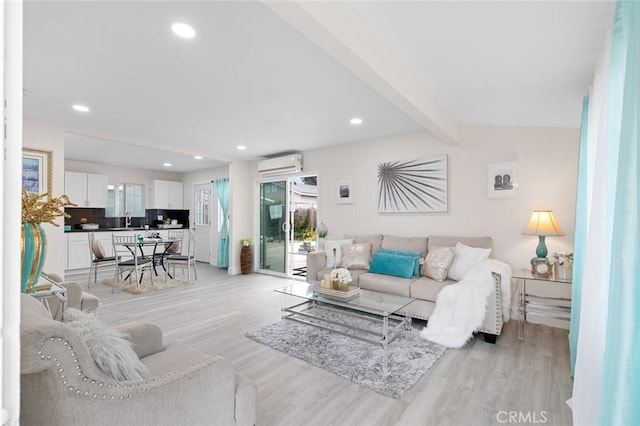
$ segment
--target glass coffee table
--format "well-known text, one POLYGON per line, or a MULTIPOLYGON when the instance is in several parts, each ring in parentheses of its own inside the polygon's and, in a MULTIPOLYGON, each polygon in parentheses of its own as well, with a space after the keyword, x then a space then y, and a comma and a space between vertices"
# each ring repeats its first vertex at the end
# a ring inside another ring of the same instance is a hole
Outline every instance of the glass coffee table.
POLYGON ((399 336, 401 332, 411 330, 411 317, 399 313, 415 300, 404 296, 360 289, 360 294, 350 299, 342 298, 336 298, 314 291, 314 283, 298 283, 274 290, 282 295, 282 318, 302 323, 382 346, 384 351, 384 368, 386 372, 388 357, 388 345, 399 336), (330 317, 314 315, 314 308, 320 305, 327 306, 331 308, 338 309, 343 313, 371 323, 371 327, 366 328, 334 320, 330 317), (291 298, 302 299, 291 305, 289 304, 291 298))

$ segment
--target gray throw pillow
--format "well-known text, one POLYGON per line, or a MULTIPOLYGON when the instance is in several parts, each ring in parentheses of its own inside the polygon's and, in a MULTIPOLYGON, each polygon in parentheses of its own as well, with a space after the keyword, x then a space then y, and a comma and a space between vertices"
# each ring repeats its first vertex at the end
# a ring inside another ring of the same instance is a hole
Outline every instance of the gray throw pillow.
POLYGON ((92 243, 92 248, 91 246, 94 256, 98 259, 102 259, 105 257, 104 253, 104 249, 101 242, 98 240, 94 240, 92 243))
POLYGON ((146 366, 140 360, 132 348, 132 343, 126 339, 126 335, 113 328, 106 326, 92 315, 73 308, 67 308, 65 312, 65 323, 73 329, 86 344, 93 359, 99 368, 110 378, 117 381, 133 381, 143 379, 147 372, 146 366))

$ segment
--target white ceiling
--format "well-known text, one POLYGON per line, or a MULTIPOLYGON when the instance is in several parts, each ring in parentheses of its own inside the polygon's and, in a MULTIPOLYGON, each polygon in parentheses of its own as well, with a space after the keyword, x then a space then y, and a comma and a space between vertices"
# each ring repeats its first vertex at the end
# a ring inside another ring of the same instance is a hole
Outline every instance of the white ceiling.
POLYGON ((575 1, 563 2, 454 2, 322 2, 318 3, 122 1, 102 2, 24 2, 24 56, 25 116, 57 123, 67 129, 66 158, 132 167, 160 168, 168 156, 178 172, 214 166, 235 159, 251 160, 283 152, 300 151, 426 129, 455 142, 457 126, 467 124, 566 127, 579 127, 581 98, 587 90, 613 14, 614 2, 575 1), (194 25, 198 36, 190 41, 175 38, 168 27, 177 20, 194 25), (91 113, 76 113, 70 108, 75 102, 91 106, 91 113), (349 125, 350 117, 363 117, 362 126, 349 125), (215 162, 193 161, 195 153, 215 162), (237 151, 236 145, 247 145, 247 151, 237 151))

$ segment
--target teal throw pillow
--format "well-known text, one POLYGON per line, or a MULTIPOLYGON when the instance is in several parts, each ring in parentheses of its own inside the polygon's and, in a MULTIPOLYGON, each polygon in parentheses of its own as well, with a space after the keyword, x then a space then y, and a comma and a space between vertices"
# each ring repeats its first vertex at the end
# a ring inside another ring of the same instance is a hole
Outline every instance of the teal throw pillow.
POLYGON ((403 256, 386 253, 381 253, 379 252, 373 255, 373 258, 369 268, 369 272, 387 275, 397 276, 403 278, 410 278, 413 276, 415 260, 408 256, 403 256))
POLYGON ((380 248, 378 252, 408 257, 414 259, 414 265, 413 276, 420 276, 420 261, 422 257, 422 253, 418 252, 398 250, 394 249, 380 248))

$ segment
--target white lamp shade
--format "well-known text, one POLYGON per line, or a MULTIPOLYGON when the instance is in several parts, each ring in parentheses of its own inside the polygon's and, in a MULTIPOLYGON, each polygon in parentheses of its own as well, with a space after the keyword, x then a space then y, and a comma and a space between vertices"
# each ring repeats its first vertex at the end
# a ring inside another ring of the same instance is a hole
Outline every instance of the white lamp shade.
POLYGON ((525 230, 522 234, 526 235, 553 236, 561 236, 565 235, 562 231, 552 211, 550 210, 535 210, 532 214, 525 230))

